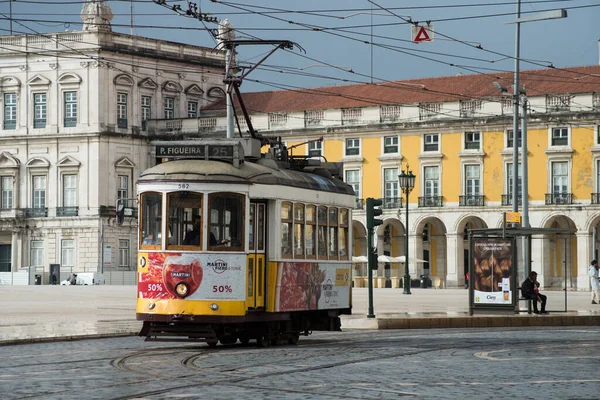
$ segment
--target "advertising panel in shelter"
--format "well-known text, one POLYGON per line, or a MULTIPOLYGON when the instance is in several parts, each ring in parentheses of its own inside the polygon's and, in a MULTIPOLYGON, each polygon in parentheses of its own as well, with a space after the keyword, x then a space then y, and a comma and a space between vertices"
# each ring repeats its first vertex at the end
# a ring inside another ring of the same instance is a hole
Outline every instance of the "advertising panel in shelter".
POLYGON ((279 262, 277 266, 277 283, 275 291, 275 311, 292 311, 348 308, 350 303, 351 268, 349 264, 318 263, 300 262, 279 262))
POLYGON ((183 281, 189 288, 189 293, 184 299, 189 300, 245 300, 245 256, 236 254, 196 254, 151 252, 153 253, 140 253, 138 261, 138 298, 153 299, 180 299, 176 292, 176 286, 183 281))
POLYGON ((472 285, 474 292, 474 304, 497 305, 512 305, 515 294, 515 288, 511 286, 513 279, 513 256, 514 258, 513 240, 500 238, 473 238, 473 278, 472 285))

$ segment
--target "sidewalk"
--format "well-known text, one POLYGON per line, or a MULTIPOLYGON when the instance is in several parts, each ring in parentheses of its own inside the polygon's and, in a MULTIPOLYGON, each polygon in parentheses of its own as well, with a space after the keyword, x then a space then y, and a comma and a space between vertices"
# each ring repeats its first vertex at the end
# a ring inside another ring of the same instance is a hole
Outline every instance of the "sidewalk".
MULTIPOLYGON (((135 319, 136 291, 135 286, 0 286, 0 344, 72 339, 84 337, 102 337, 136 335, 141 327, 141 323, 135 319)), ((551 292, 547 290, 549 315, 529 315, 525 313, 502 315, 477 314, 469 317, 468 291, 463 289, 412 289, 412 295, 402 295, 402 289, 374 289, 374 311, 376 318, 367 318, 368 304, 368 289, 356 287, 353 291, 353 315, 342 317, 342 329, 388 329, 545 326, 600 325, 600 305, 591 305, 590 292, 568 292, 567 312, 565 312, 564 291, 551 292)))

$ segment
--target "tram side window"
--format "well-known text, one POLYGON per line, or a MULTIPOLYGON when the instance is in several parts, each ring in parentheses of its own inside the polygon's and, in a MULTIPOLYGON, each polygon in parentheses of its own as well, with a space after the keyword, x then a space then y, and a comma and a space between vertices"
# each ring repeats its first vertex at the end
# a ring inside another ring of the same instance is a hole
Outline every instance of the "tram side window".
POLYGON ((305 220, 304 215, 305 210, 304 208, 304 204, 294 204, 294 258, 304 258, 304 224, 305 220))
POLYGON ((329 232, 329 259, 338 259, 338 209, 333 207, 329 209, 329 218, 328 222, 329 232))
POLYGON ((318 239, 317 250, 319 258, 327 259, 327 208, 323 206, 319 206, 317 210, 317 221, 318 225, 317 230, 318 239))
POLYGON ((244 195, 233 193, 214 193, 209 195, 209 249, 214 250, 242 250, 244 246, 242 240, 244 236, 243 224, 244 220, 244 203, 245 199, 244 195))
POLYGON ((202 242, 202 223, 201 219, 202 213, 202 194, 185 191, 168 193, 167 202, 169 216, 167 229, 168 239, 167 243, 169 248, 175 248, 181 246, 189 246, 200 247, 202 242))
POLYGON ((344 260, 348 260, 348 242, 349 216, 348 209, 340 209, 339 212, 339 255, 340 259, 344 260))
POLYGON ((305 231, 305 236, 306 258, 315 258, 316 254, 316 250, 315 246, 316 240, 315 241, 316 233, 316 226, 315 205, 307 205, 305 211, 305 218, 306 222, 305 231))
POLYGON ((258 214, 256 239, 258 248, 256 249, 259 251, 265 251, 265 237, 264 233, 265 221, 265 211, 266 207, 265 204, 258 204, 258 214))
POLYGON ((160 248, 161 242, 161 231, 162 209, 162 194, 151 192, 141 194, 141 221, 140 225, 141 233, 141 243, 140 248, 153 249, 160 248))
POLYGON ((249 240, 248 249, 251 250, 256 250, 255 245, 255 233, 256 205, 254 204, 250 204, 249 223, 248 230, 249 228, 249 240))
POLYGON ((291 257, 292 253, 292 222, 293 224, 292 203, 282 203, 281 208, 281 252, 282 257, 287 256, 291 257))

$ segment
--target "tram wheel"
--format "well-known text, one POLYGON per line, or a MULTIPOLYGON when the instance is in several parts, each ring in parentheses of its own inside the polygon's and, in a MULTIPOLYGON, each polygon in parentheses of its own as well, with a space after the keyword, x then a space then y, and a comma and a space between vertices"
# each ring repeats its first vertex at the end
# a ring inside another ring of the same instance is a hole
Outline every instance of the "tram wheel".
POLYGON ((220 341, 222 345, 232 345, 236 343, 237 339, 235 336, 228 335, 224 335, 218 340, 220 341))
POLYGON ((256 338, 257 343, 257 346, 260 347, 264 348, 269 346, 270 341, 269 340, 265 335, 261 335, 256 338))
POLYGON ((218 340, 216 339, 210 339, 206 341, 206 342, 209 347, 213 347, 213 348, 217 346, 218 342, 218 340))
POLYGON ((288 343, 292 345, 297 345, 299 340, 299 338, 300 336, 298 332, 290 334, 290 335, 288 339, 288 343))
POLYGON ((244 334, 245 335, 240 335, 238 338, 241 344, 242 343, 243 345, 247 345, 249 342, 250 341, 250 337, 249 336, 244 334))

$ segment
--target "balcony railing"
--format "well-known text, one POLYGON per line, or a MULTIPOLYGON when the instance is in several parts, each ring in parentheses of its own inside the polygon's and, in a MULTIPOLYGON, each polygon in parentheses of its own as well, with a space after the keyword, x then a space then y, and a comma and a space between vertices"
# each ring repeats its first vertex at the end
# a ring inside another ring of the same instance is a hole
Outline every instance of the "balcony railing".
POLYGON ((549 194, 545 194, 545 204, 548 205, 557 205, 572 204, 572 193, 553 193, 549 194))
POLYGON ((7 208, 0 208, 0 219, 9 219, 22 218, 24 214, 23 209, 7 208))
POLYGON ((591 193, 591 204, 600 204, 600 193, 591 193))
POLYGON ((484 206, 484 196, 482 195, 460 195, 459 198, 459 206, 484 206))
POLYGON ((364 199, 355 198, 355 204, 354 209, 360 210, 364 209, 365 202, 364 199))
POLYGON ((124 118, 118 118, 117 121, 117 127, 123 129, 127 129, 128 125, 128 119, 124 118))
POLYGON ((78 216, 78 207, 74 206, 76 207, 60 207, 56 208, 56 216, 59 217, 69 217, 78 216))
POLYGON ((46 126, 46 119, 34 119, 34 128, 36 129, 45 128, 46 126))
POLYGON ((421 207, 442 207, 443 205, 443 197, 441 196, 420 196, 418 199, 418 206, 421 207))
POLYGON ((388 198, 383 198, 382 204, 382 208, 385 209, 390 209, 401 208, 402 206, 402 197, 390 197, 388 198))
POLYGON ((64 120, 64 126, 67 127, 76 127, 77 123, 77 118, 69 118, 65 117, 64 120))
MULTIPOLYGON (((501 205, 504 206, 508 206, 512 205, 512 195, 510 194, 503 194, 502 197, 502 201, 501 205)), ((518 193, 518 197, 517 204, 520 205, 522 204, 522 198, 521 193, 518 193)))
POLYGON ((48 210, 47 206, 42 208, 27 208, 25 214, 26 218, 32 218, 47 217, 48 215, 48 210))
POLYGON ((5 130, 12 130, 16 129, 16 120, 4 120, 4 124, 3 125, 5 130))

